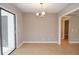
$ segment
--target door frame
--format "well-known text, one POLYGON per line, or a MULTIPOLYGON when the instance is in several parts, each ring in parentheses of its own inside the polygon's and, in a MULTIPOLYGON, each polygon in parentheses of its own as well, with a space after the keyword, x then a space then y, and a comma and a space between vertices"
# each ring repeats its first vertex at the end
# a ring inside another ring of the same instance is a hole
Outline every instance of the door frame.
POLYGON ((3 55, 3 50, 2 46, 3 48, 2 43, 2 30, 1 17, 1 10, 3 10, 13 15, 14 15, 14 30, 15 42, 15 46, 13 50, 13 51, 12 51, 8 54, 9 56, 16 48, 16 15, 13 13, 1 7, 0 8, 0 31, 1 39, 0 37, 1 43, 1 55, 3 55))
POLYGON ((78 8, 76 8, 67 12, 64 14, 60 16, 59 15, 58 21, 59 19, 58 24, 59 29, 58 27, 59 34, 58 37, 58 45, 61 45, 61 38, 62 40, 61 35, 61 23, 62 17, 63 17, 69 14, 78 10, 79 10, 79 6, 78 8))

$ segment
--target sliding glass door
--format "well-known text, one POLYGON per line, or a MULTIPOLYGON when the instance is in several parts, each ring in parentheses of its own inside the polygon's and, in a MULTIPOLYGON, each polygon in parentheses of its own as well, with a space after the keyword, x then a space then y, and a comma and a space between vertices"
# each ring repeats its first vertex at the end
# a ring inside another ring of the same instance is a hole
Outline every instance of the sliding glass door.
POLYGON ((2 45, 1 48, 2 51, 1 51, 3 55, 8 54, 14 50, 15 48, 15 15, 3 9, 1 9, 1 29, 0 27, 1 31, 1 43, 0 44, 2 45))

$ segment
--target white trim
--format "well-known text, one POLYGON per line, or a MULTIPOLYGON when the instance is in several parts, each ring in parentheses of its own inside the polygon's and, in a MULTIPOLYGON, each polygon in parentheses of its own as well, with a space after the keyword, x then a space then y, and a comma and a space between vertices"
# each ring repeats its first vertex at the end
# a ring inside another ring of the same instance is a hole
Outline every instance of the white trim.
POLYGON ((23 43, 57 43, 57 41, 23 41, 23 43))
POLYGON ((19 48, 25 43, 22 42, 16 47, 19 48))
POLYGON ((58 23, 59 29, 59 35, 58 40, 58 44, 61 45, 61 38, 62 40, 61 35, 61 19, 62 17, 67 15, 71 13, 77 11, 75 10, 79 10, 79 6, 78 8, 74 8, 76 9, 71 10, 68 12, 67 12, 59 17, 59 25, 58 23))
POLYGON ((59 43, 56 41, 24 41, 20 44, 19 45, 17 48, 19 48, 25 43, 59 43))
POLYGON ((70 44, 75 43, 79 43, 79 41, 69 41, 70 44))
POLYGON ((59 25, 58 23, 59 28, 58 32, 59 31, 58 43, 60 46, 61 44, 61 38, 62 40, 61 35, 61 15, 59 18, 59 23, 58 21, 59 25))

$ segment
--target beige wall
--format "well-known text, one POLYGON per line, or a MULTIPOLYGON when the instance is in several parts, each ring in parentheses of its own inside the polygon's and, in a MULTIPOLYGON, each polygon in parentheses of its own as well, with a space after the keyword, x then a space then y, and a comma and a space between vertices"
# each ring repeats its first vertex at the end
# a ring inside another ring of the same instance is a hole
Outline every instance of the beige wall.
POLYGON ((16 14, 16 38, 17 46, 18 48, 21 43, 22 43, 23 39, 23 30, 22 26, 23 28, 22 23, 22 12, 11 4, 4 3, 0 3, 0 7, 1 7, 15 14, 16 14))
POLYGON ((55 14, 46 14, 46 16, 42 18, 38 17, 34 14, 24 14, 23 19, 23 29, 24 33, 23 31, 24 36, 23 34, 24 38, 24 41, 42 41, 40 42, 45 41, 49 42, 47 41, 56 42, 58 41, 58 22, 57 15, 55 14))
POLYGON ((69 22, 69 41, 72 42, 79 42, 79 16, 71 16, 69 22))

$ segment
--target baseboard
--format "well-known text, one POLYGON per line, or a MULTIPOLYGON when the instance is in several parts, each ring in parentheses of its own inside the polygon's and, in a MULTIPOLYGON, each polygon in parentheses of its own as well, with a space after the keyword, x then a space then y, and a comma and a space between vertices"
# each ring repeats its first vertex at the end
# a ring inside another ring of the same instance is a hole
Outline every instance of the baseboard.
POLYGON ((69 41, 69 43, 72 43, 70 44, 75 43, 79 43, 79 41, 69 41))
POLYGON ((20 48, 24 43, 57 43, 57 41, 24 41, 16 48, 20 48))
POLYGON ((17 48, 20 48, 24 43, 22 41, 18 46, 17 48))
MULTIPOLYGON (((19 48, 25 43, 54 43, 58 44, 58 42, 56 41, 24 41, 20 44, 19 45, 17 48, 19 48)), ((77 43, 79 43, 79 41, 69 41, 70 44, 77 43)), ((60 44, 59 43, 59 45, 60 45, 60 44)))
POLYGON ((23 43, 57 43, 57 41, 23 41, 23 43))

